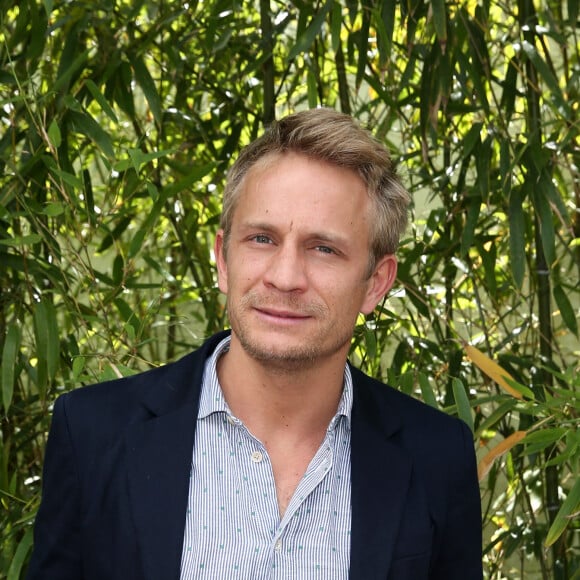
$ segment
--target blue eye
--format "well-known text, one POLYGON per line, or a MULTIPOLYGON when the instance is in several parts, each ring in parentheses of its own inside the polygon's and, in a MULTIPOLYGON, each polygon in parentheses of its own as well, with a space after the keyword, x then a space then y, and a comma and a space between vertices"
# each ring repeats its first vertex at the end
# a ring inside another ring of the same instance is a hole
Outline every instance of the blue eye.
POLYGON ((335 253, 333 249, 329 247, 325 246, 317 246, 316 249, 322 253, 328 254, 332 254, 335 253))
POLYGON ((253 239, 256 243, 263 244, 267 244, 271 242, 270 238, 268 236, 261 234, 254 236, 253 239))

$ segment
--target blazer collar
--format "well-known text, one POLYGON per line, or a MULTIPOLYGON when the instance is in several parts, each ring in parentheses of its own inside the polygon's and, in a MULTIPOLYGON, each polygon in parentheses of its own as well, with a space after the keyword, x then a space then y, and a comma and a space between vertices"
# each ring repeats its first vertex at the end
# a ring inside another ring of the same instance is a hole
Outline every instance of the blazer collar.
POLYGON ((352 509, 350 571, 350 580, 370 580, 387 577, 410 482, 412 467, 411 461, 397 444, 397 436, 402 426, 394 405, 388 405, 388 386, 375 381, 353 368, 354 393, 351 442, 351 497, 352 509))

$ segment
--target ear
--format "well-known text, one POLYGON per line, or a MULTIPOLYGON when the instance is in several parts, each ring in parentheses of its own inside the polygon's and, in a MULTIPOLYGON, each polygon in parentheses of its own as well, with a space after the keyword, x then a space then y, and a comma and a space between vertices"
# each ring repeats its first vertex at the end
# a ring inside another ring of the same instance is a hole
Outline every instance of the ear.
POLYGON ((397 258, 393 255, 386 255, 380 259, 367 283, 368 285, 364 300, 360 310, 364 314, 370 314, 375 308, 380 301, 388 292, 392 287, 395 281, 397 272, 397 258))
POLYGON ((216 235, 214 246, 214 251, 218 273, 218 288, 226 295, 228 291, 227 263, 225 255, 225 246, 224 233, 223 229, 219 229, 216 235))

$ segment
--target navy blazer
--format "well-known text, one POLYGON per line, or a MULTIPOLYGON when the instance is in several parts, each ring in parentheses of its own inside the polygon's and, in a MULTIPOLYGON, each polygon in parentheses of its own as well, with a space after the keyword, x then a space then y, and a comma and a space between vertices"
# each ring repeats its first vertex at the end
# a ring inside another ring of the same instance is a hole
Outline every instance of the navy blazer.
MULTIPOLYGON (((61 396, 56 403, 46 451, 42 500, 35 524, 35 544, 28 572, 28 580, 179 580, 189 481, 201 383, 205 360, 225 334, 213 336, 198 350, 176 362, 133 376, 76 390, 61 396)), ((351 445, 352 481, 351 580, 481 580, 481 513, 472 436, 465 424, 374 380, 353 368, 353 399, 351 445)))

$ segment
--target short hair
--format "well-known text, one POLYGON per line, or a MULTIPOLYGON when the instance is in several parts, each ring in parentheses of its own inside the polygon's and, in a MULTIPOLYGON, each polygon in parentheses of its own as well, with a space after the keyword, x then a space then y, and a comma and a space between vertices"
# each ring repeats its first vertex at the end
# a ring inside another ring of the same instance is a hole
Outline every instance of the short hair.
POLYGON ((223 208, 220 225, 224 232, 224 250, 226 250, 232 226, 233 217, 245 178, 252 167, 267 156, 292 152, 354 171, 363 179, 374 206, 370 236, 370 251, 368 275, 372 274, 377 263, 383 256, 395 253, 399 244, 399 240, 407 225, 410 196, 398 178, 388 150, 365 129, 360 126, 352 117, 328 108, 319 108, 299 112, 272 123, 261 136, 243 149, 229 171, 223 197, 223 208))

